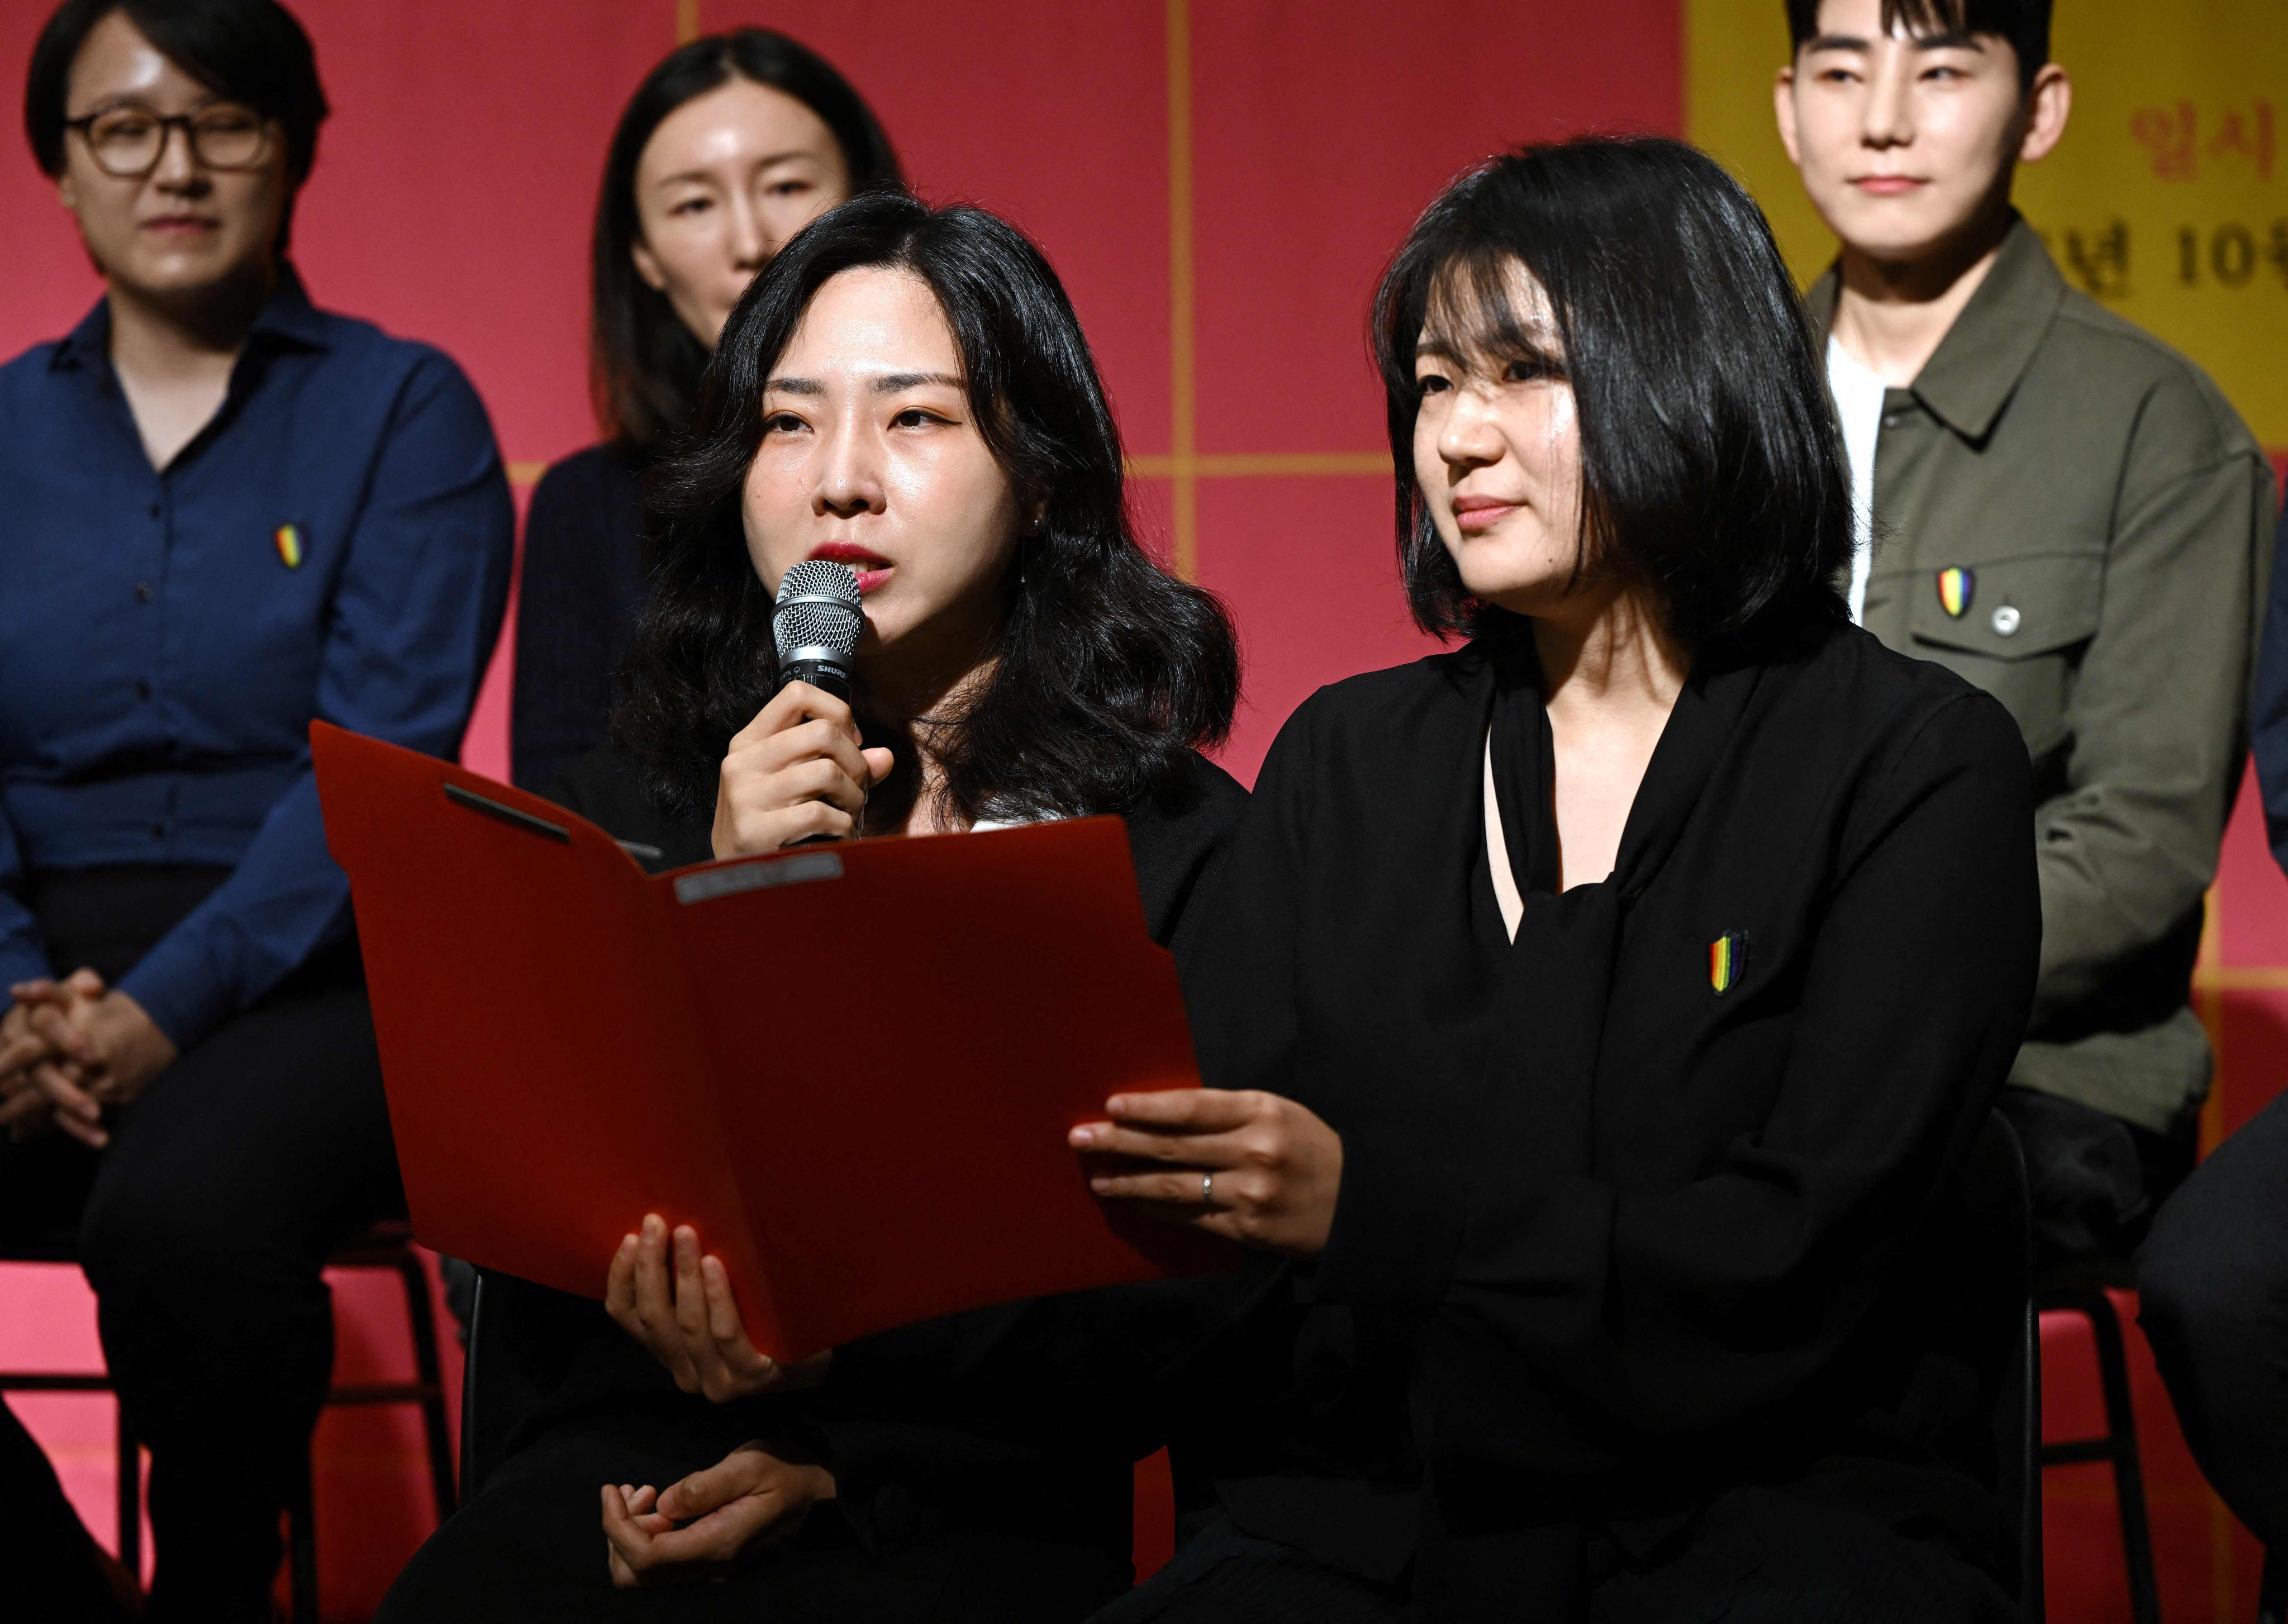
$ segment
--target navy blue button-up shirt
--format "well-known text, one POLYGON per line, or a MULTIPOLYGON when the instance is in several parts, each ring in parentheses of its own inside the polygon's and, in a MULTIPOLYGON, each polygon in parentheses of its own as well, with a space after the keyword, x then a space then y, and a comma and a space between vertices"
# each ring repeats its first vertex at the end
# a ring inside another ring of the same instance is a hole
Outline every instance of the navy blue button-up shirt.
POLYGON ((503 466, 483 406, 459 368, 438 352, 314 307, 290 269, 257 321, 217 416, 163 472, 153 470, 109 360, 107 304, 60 343, 35 347, 0 369, 0 983, 75 969, 50 963, 21 891, 26 871, 164 862, 229 865, 234 873, 119 983, 179 1047, 192 1044, 350 929, 347 879, 328 855, 306 741, 314 717, 439 756, 457 750, 502 620, 512 561, 513 514, 503 466))

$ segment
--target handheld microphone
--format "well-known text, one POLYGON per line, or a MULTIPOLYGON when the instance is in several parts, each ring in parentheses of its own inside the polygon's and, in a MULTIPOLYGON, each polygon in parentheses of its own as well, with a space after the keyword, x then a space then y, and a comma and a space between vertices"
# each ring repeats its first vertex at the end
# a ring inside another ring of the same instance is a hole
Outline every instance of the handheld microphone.
POLYGON ((864 621, 856 573, 844 564, 812 558, 793 565, 783 576, 774 605, 772 622, 780 688, 793 681, 804 681, 847 702, 851 697, 851 676, 864 621))

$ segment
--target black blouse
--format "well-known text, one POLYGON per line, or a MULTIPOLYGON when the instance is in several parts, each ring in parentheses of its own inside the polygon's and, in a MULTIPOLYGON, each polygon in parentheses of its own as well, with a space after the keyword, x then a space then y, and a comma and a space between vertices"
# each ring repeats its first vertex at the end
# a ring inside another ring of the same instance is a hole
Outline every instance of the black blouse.
POLYGON ((519 591, 511 711, 511 759, 512 780, 520 787, 547 795, 566 769, 604 741, 617 668, 626 651, 648 580, 638 463, 632 451, 604 444, 583 450, 549 467, 534 493, 527 519, 519 591))
MULTIPOLYGON (((814 1451, 837 1476, 838 1509, 869 1546, 885 1550, 958 1529, 1003 1528, 1098 1547, 1123 1563, 1131 1545, 1130 1465, 1166 1439, 1168 1403, 1188 1361, 1243 1312, 1259 1283, 1240 1275, 1155 1282, 1000 1305, 876 1335, 837 1350, 829 1381, 819 1390, 718 1404, 679 1393, 667 1373, 593 1303, 501 1276, 487 1277, 488 1380, 501 1395, 479 1453, 489 1465, 544 1438, 612 1430, 647 1414, 679 1438, 702 1439, 715 1459, 751 1438, 785 1439, 814 1451)), ((1124 814, 1148 932, 1184 966, 1199 949, 1202 907, 1235 832, 1247 793, 1222 769, 1194 754, 1158 793, 1124 814)), ((614 834, 667 846, 667 862, 706 858, 706 821, 671 822, 646 810, 632 826, 625 816, 642 804, 631 764, 606 749, 564 779, 568 804, 614 834)))
POLYGON ((1728 1486, 1752 1478, 1901 1520, 1953 1517, 1965 1549, 1982 1539, 1977 1487, 1937 1446, 1980 1398, 1934 1404, 1922 1337, 1937 1306, 1921 1287, 1919 1246, 1944 1177, 1977 1133, 2023 1032, 2040 945, 2027 755, 2006 711, 1964 682, 1842 624, 1814 631, 1798 654, 1694 669, 1649 763, 1609 879, 1553 895, 1555 829, 1537 667, 1521 622, 1460 650, 1323 689, 1286 725, 1265 766, 1187 981, 1204 1072, 1217 1086, 1272 1089, 1307 1104, 1344 1137, 1342 1187, 1329 1244, 1226 1355, 1226 1379, 1202 1397, 1179 1474, 1208 1481, 1240 1527, 1383 1580, 1414 1565, 1423 1616, 1562 1616, 1579 1604, 1587 1541, 1653 1542, 1728 1486), (1513 943, 1505 937, 1487 858, 1482 772, 1490 728, 1497 792, 1524 913, 1513 943))

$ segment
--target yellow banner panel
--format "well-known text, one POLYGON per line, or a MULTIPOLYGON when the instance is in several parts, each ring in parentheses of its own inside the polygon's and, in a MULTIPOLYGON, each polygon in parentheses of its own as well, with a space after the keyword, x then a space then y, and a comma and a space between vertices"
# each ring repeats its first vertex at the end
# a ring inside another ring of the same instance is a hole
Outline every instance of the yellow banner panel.
MULTIPOLYGON (((2276 0, 2062 0, 2051 53, 2072 75, 2075 104, 2064 142, 2046 162, 2021 171, 2017 201, 2076 285, 2189 355, 2214 377, 2268 446, 2288 448, 2288 5, 2276 0)), ((1782 0, 1686 0, 1687 126, 1690 138, 1733 168, 1761 202, 1798 276, 1807 282, 1832 259, 1834 241, 1807 202, 1776 135, 1772 113, 1773 76, 1791 55, 1782 0)))

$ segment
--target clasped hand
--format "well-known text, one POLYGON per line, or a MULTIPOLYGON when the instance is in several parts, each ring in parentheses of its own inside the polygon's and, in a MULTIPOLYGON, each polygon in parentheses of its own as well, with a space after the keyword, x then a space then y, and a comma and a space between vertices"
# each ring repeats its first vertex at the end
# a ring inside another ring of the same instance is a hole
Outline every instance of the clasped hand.
POLYGON ((1342 1175, 1343 1145, 1337 1132, 1305 1105, 1264 1091, 1200 1089, 1117 1095, 1106 1101, 1109 1121, 1083 1124, 1071 1130, 1069 1142, 1077 1150, 1170 1166, 1170 1170, 1108 1171, 1091 1177, 1092 1189, 1101 1197, 1144 1201, 1154 1213, 1251 1246, 1296 1256, 1313 1256, 1323 1250, 1331 1227, 1342 1175))
POLYGON ((57 1128, 96 1149, 108 1143, 101 1115, 106 1107, 129 1104, 178 1057, 176 1046, 131 995, 107 986, 93 970, 83 968, 60 982, 43 978, 11 986, 12 1004, 0 1018, 0 1126, 19 1140, 57 1128))

